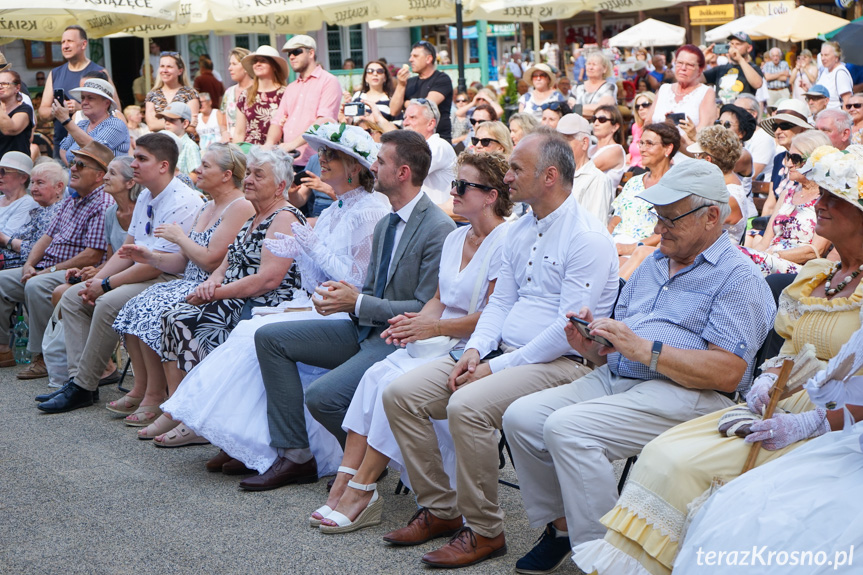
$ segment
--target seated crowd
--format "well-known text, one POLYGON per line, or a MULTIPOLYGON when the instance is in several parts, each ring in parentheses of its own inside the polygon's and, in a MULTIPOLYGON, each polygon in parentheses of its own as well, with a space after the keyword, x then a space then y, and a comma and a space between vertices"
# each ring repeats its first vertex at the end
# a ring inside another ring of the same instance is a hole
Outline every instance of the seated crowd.
MULTIPOLYGON (((125 123, 115 117, 114 86, 102 78, 87 78, 71 93, 84 101, 84 119, 72 124, 66 102, 52 102, 52 114, 68 131, 59 163, 8 150, 0 162, 0 368, 16 365, 9 335, 18 305, 26 308, 33 361, 19 379, 61 375, 63 387, 35 398, 40 412, 58 414, 96 405, 119 341, 134 367, 134 387, 105 407, 157 447, 217 446, 205 469, 243 477, 239 488, 253 493, 335 476, 322 506, 294 512, 323 534, 343 534, 380 524, 384 504, 376 482, 391 466, 416 496, 417 508, 404 527, 382 535, 390 546, 415 546, 444 536, 450 540, 420 558, 428 567, 459 568, 508 553, 498 492, 498 443, 501 431, 508 441, 529 525, 543 531, 534 547, 514 563, 517 573, 551 573, 570 558, 587 574, 695 573, 701 549, 783 540, 758 524, 765 515, 796 537, 817 523, 824 546, 844 529, 813 507, 852 500, 841 516, 855 519, 859 466, 842 469, 840 457, 859 453, 860 424, 848 442, 853 417, 863 416, 860 362, 849 348, 861 343, 863 248, 863 146, 851 142, 852 119, 839 109, 811 113, 800 100, 775 98, 771 117, 747 94, 726 94, 722 65, 706 69, 711 52, 687 44, 676 52, 676 69, 654 94, 633 99, 632 146, 603 52, 587 55, 584 83, 561 94, 552 67, 537 63, 524 73, 533 85, 506 124, 492 92, 456 95, 436 68, 434 47, 423 41, 411 47, 410 68, 393 75, 384 61, 367 64, 359 91, 343 95, 336 80, 316 62, 313 38, 293 36, 280 52, 268 46, 231 52, 234 110, 202 149, 189 136, 216 112, 208 95, 199 108, 180 56, 164 54, 157 94, 144 105, 149 129, 130 143, 125 123), (46 330, 59 320, 64 328, 66 366, 45 365, 46 330), (775 183, 758 232, 752 188, 760 175, 775 183), (636 456, 638 460, 620 494, 613 462, 636 456), (739 477, 753 445, 759 445, 755 471, 739 477), (794 492, 795 482, 818 481, 818 494, 794 492), (763 482, 791 473, 771 491, 763 482), (285 83, 289 64, 299 80, 285 83)), ((750 84, 760 77, 746 59, 746 35, 732 35, 733 58, 750 84)))

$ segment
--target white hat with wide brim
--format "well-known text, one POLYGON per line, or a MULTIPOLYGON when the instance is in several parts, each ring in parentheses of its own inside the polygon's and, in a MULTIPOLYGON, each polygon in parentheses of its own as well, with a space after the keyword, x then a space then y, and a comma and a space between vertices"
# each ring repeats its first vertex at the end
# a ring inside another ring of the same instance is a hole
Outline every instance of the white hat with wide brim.
POLYGON ((287 62, 276 49, 268 45, 262 45, 254 52, 249 54, 242 59, 241 64, 249 75, 253 78, 255 77, 253 66, 255 57, 265 57, 271 60, 273 64, 278 65, 282 72, 283 78, 288 79, 288 66, 287 62))
POLYGON ((376 160, 380 147, 369 134, 359 127, 346 124, 338 124, 331 123, 318 126, 312 126, 309 131, 303 134, 304 140, 316 150, 323 146, 343 153, 355 159, 368 170, 376 160))

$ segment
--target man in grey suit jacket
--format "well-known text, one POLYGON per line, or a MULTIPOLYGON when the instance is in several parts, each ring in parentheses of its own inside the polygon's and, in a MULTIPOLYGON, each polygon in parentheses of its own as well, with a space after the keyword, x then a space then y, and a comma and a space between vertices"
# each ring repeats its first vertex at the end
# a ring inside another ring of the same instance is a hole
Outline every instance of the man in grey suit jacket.
POLYGON ((344 444, 346 436, 340 425, 365 370, 397 349, 379 337, 391 317, 407 312, 418 312, 437 291, 440 258, 444 238, 455 226, 452 220, 420 190, 431 163, 431 152, 423 137, 414 132, 398 131, 384 134, 378 160, 370 167, 376 178, 375 189, 389 197, 393 212, 376 224, 373 240, 373 255, 361 294, 349 282, 326 282, 315 291, 319 296, 312 299, 317 311, 323 315, 341 312, 351 312, 355 321, 311 320, 280 323, 263 327, 255 333, 255 344, 268 400, 267 412, 272 446, 278 449, 279 457, 265 474, 244 480, 240 485, 243 489, 255 491, 269 490, 291 483, 306 483, 317 481, 317 466, 309 445, 303 409, 304 394, 296 364, 300 362, 333 370, 311 384, 305 394, 305 403, 313 416, 344 444))

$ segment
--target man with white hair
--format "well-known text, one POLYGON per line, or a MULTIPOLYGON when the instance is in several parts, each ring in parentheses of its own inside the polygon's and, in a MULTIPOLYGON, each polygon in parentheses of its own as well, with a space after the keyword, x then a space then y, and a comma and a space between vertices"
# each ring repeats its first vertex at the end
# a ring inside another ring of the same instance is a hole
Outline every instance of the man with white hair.
POLYGON ((847 112, 836 109, 827 109, 818 114, 815 126, 819 130, 828 136, 833 146, 840 150, 846 149, 851 142, 853 124, 853 120, 847 112))
MULTIPOLYGON (((752 137, 744 143, 744 147, 750 154, 752 158, 752 180, 757 179, 766 167, 772 166, 776 152, 776 144, 774 138, 768 134, 759 126, 755 131, 752 137)), ((743 93, 734 101, 735 105, 745 110, 759 123, 762 110, 759 100, 751 94, 743 93)))
POLYGON ((587 211, 594 215, 603 225, 607 224, 611 214, 611 204, 614 198, 614 192, 611 180, 605 173, 598 169, 588 157, 588 150, 590 146, 591 127, 587 120, 578 114, 573 113, 562 116, 558 124, 556 130, 563 135, 574 155, 576 170, 573 179, 572 193, 579 204, 587 211))
POLYGON ((790 98, 789 86, 790 74, 791 72, 787 62, 782 57, 782 52, 778 47, 774 47, 769 52, 769 59, 765 59, 762 68, 767 85, 768 91, 768 106, 773 108, 778 101, 790 98))
POLYGON ((437 133, 437 126, 441 116, 438 106, 431 100, 421 98, 410 101, 405 111, 403 125, 406 130, 416 132, 423 136, 432 153, 432 161, 428 174, 423 183, 422 189, 432 201, 450 215, 452 215, 452 200, 450 193, 454 176, 454 168, 457 156, 452 146, 437 133))

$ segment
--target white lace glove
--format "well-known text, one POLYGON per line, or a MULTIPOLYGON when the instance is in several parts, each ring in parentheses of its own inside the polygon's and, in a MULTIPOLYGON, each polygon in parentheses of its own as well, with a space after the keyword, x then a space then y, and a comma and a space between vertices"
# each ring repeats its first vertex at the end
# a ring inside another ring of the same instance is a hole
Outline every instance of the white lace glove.
POLYGON ((265 239, 264 244, 272 253, 280 257, 294 259, 301 253, 301 249, 296 240, 293 236, 275 232, 275 239, 265 239))
POLYGON ((826 417, 827 411, 821 407, 816 409, 798 414, 779 414, 770 419, 753 423, 751 427, 751 433, 744 439, 748 443, 761 441, 764 448, 771 451, 780 449, 804 439, 816 437, 830 431, 830 426, 826 417))
POLYGON ((312 227, 296 222, 291 225, 294 237, 301 247, 308 253, 312 253, 318 242, 318 238, 312 227))
POLYGON ((767 372, 760 375, 753 383, 750 389, 745 396, 745 400, 750 411, 758 415, 763 415, 764 410, 770 399, 769 394, 770 390, 778 378, 778 374, 767 372))

